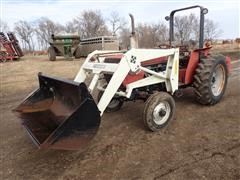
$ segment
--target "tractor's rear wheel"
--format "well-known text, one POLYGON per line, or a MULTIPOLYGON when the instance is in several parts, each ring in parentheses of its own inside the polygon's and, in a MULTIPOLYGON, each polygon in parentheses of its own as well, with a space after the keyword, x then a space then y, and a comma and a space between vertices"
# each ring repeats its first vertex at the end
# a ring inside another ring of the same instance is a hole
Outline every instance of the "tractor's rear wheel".
POLYGON ((56 59, 56 53, 54 47, 50 46, 48 49, 48 56, 50 61, 55 61, 56 59))
POLYGON ((158 92, 150 96, 146 102, 143 114, 143 120, 145 125, 149 130, 153 131, 157 131, 159 130, 168 124, 173 118, 175 114, 175 102, 172 96, 165 92, 158 92))
POLYGON ((225 57, 221 55, 216 55, 214 56, 210 56, 206 58, 202 58, 199 63, 196 69, 196 72, 194 76, 194 81, 193 85, 195 89, 196 99, 200 104, 207 105, 213 105, 219 102, 222 98, 225 92, 227 84, 228 76, 228 72, 225 57))

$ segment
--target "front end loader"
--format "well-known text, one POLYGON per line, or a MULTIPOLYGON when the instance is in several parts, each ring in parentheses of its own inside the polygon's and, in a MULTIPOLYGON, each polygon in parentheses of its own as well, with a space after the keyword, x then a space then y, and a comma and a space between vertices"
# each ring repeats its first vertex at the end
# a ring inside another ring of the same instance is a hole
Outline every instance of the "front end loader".
POLYGON ((147 128, 152 131, 157 131, 168 124, 174 117, 175 113, 175 102, 172 96, 183 88, 190 87, 195 88, 196 95, 196 99, 202 104, 210 105, 219 102, 223 95, 226 88, 228 73, 228 65, 230 60, 220 55, 216 56, 210 56, 209 51, 210 47, 203 48, 203 27, 200 27, 200 47, 190 52, 180 46, 174 46, 170 43, 173 41, 173 17, 175 12, 192 8, 200 8, 201 20, 201 26, 207 9, 200 6, 194 6, 173 11, 167 19, 170 20, 170 42, 168 48, 162 49, 139 49, 134 29, 134 20, 132 15, 130 15, 132 24, 131 47, 128 51, 95 51, 89 54, 73 81, 58 78, 39 73, 39 88, 27 97, 19 106, 14 109, 31 138, 40 148, 61 149, 65 149, 69 150, 85 148, 96 134, 101 122, 101 117, 105 111, 109 112, 119 110, 125 101, 134 101, 140 99, 145 101, 145 107, 143 111, 143 121, 147 128), (96 103, 91 94, 96 89, 98 89, 98 102, 96 103), (91 80, 87 87, 86 83, 90 78, 91 80))

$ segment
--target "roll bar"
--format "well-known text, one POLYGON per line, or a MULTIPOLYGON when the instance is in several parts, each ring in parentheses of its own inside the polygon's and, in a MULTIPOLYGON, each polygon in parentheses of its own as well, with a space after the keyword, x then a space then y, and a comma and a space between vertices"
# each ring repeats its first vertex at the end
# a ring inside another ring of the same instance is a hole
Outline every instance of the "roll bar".
POLYGON ((204 38, 204 15, 208 13, 208 9, 198 5, 194 5, 196 6, 192 6, 184 8, 173 10, 170 14, 170 16, 166 16, 165 18, 168 22, 169 20, 169 29, 170 27, 169 34, 169 39, 170 47, 172 42, 173 40, 174 42, 174 14, 177 12, 191 9, 196 8, 200 8, 200 27, 199 32, 200 30, 199 35, 199 48, 203 48, 204 38))

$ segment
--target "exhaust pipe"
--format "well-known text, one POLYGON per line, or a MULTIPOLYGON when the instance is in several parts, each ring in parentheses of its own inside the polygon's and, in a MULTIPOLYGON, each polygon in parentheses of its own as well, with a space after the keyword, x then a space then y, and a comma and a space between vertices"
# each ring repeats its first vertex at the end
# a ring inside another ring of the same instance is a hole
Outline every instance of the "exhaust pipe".
POLYGON ((138 48, 138 40, 135 32, 135 28, 134 17, 132 14, 129 14, 129 15, 131 19, 131 29, 132 31, 130 37, 130 44, 131 48, 138 48))

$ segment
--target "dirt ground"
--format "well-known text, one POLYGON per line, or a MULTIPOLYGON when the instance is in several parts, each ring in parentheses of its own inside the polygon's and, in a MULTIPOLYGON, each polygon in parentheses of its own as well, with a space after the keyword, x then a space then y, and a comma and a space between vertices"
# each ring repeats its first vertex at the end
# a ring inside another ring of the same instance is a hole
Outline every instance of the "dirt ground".
POLYGON ((175 98, 176 102, 176 117, 168 126, 157 133, 148 132, 143 125, 142 118, 142 112, 144 107, 144 103, 140 101, 126 103, 119 112, 111 113, 105 113, 102 119, 101 128, 89 147, 83 152, 73 151, 39 150, 32 143, 22 127, 19 121, 11 111, 15 107, 19 104, 21 100, 33 90, 38 87, 37 74, 40 71, 53 75, 73 79, 82 64, 83 60, 67 61, 63 59, 59 59, 54 62, 49 62, 45 56, 37 57, 24 57, 20 62, 9 62, 0 64, 0 90, 1 94, 0 109, 0 132, 1 136, 0 147, 0 175, 1 179, 98 179, 240 179, 240 113, 239 109, 240 95, 240 61, 234 61, 226 93, 224 97, 220 103, 214 106, 203 106, 196 103, 192 93, 186 93, 182 98, 175 98))

